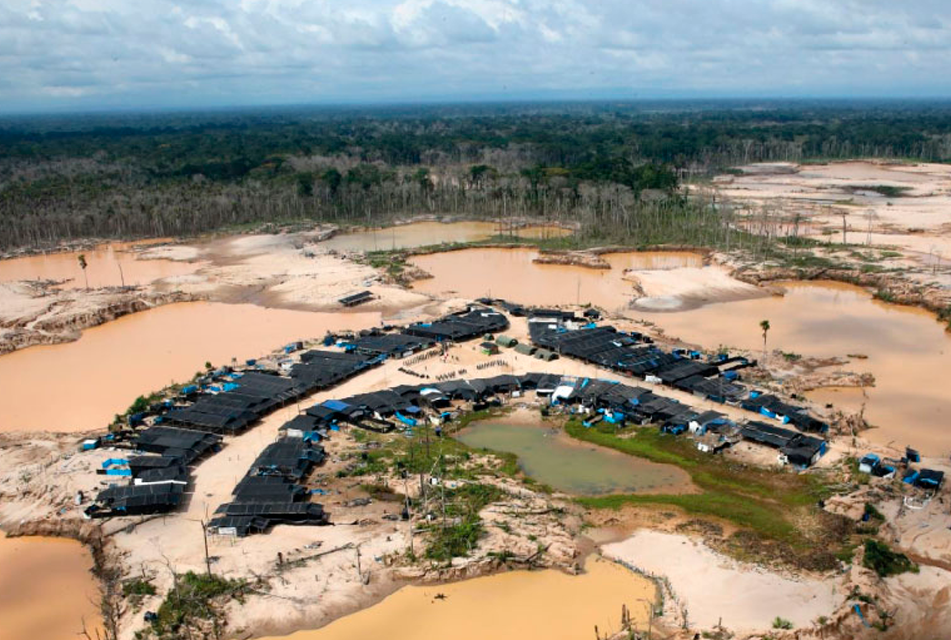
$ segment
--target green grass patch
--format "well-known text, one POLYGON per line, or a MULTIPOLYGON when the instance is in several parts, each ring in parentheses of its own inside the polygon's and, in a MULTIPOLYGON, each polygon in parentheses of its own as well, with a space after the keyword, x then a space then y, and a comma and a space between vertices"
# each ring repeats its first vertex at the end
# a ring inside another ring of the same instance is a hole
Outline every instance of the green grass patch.
POLYGON ((784 545, 788 550, 784 555, 818 568, 829 568, 835 565, 834 552, 844 540, 848 527, 844 521, 819 509, 817 503, 832 493, 818 474, 799 474, 740 465, 721 457, 715 457, 697 451, 687 439, 663 434, 653 429, 626 429, 619 433, 610 432, 608 427, 586 429, 576 420, 566 423, 566 431, 574 438, 661 463, 672 464, 685 470, 703 493, 678 495, 655 494, 651 495, 629 494, 578 498, 581 504, 594 508, 618 508, 626 504, 667 505, 678 507, 688 513, 723 519, 751 532, 762 541, 784 545), (811 516, 824 522, 821 541, 813 533, 806 533, 796 525, 805 516, 811 516))

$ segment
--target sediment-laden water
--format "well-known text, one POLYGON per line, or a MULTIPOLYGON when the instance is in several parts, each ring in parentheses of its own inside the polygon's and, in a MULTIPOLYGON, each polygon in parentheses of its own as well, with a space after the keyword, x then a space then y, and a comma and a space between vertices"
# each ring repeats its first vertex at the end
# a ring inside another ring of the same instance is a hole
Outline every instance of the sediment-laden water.
POLYGON ((631 312, 632 317, 652 320, 673 336, 710 347, 721 345, 762 351, 763 346, 760 320, 770 320, 766 347, 792 354, 821 357, 863 355, 868 359, 854 359, 846 366, 852 370, 873 373, 876 385, 866 390, 867 398, 858 390, 821 390, 808 394, 819 402, 831 402, 857 412, 865 401, 865 416, 876 428, 866 434, 876 442, 918 446, 927 455, 943 455, 951 451, 947 428, 951 405, 947 374, 951 369, 951 337, 931 313, 915 308, 885 303, 877 300, 861 288, 833 282, 783 283, 786 295, 712 305, 678 313, 651 313, 631 312))
POLYGON ((65 344, 37 346, 0 356, 0 378, 3 382, 3 400, 0 404, 0 430, 80 431, 106 427, 116 413, 121 413, 140 395, 146 395, 171 383, 187 381, 207 363, 218 366, 257 357, 292 341, 323 336, 329 330, 360 329, 379 325, 379 313, 318 313, 265 308, 249 304, 239 305, 203 302, 173 304, 126 316, 83 332, 79 340, 65 344))
POLYGON ((283 637, 288 640, 347 640, 378 638, 393 640, 485 640, 491 638, 517 638, 521 640, 575 640, 593 636, 596 624, 601 635, 619 630, 622 604, 629 608, 633 619, 642 629, 646 627, 649 608, 655 597, 655 586, 648 580, 620 566, 601 559, 588 559, 584 575, 572 576, 556 571, 517 571, 442 585, 404 587, 377 605, 338 620, 318 630, 302 631, 283 637))
POLYGON ((471 447, 514 453, 518 456, 520 469, 528 476, 557 490, 576 495, 594 495, 648 492, 678 493, 690 487, 689 475, 678 467, 655 463, 600 447, 573 441, 561 431, 541 425, 509 424, 494 421, 474 423, 454 436, 471 447))

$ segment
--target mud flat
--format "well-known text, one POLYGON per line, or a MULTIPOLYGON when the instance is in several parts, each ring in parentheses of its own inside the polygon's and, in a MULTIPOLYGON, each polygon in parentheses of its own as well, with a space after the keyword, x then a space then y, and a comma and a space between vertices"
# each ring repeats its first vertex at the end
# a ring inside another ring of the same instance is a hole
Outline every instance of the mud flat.
POLYGON ((554 570, 531 572, 517 571, 435 586, 406 586, 375 606, 338 620, 321 629, 294 633, 283 638, 290 640, 326 640, 387 637, 396 640, 483 640, 487 638, 507 638, 559 640, 574 640, 590 636, 596 624, 601 634, 619 631, 621 606, 626 605, 630 609, 633 622, 641 628, 646 628, 649 602, 654 602, 656 589, 652 582, 622 567, 602 559, 591 558, 586 562, 584 574, 573 576, 554 570))
POLYGON ((758 233, 766 211, 769 215, 766 224, 774 235, 798 234, 822 242, 851 244, 829 256, 836 262, 847 262, 859 267, 865 266, 854 252, 867 253, 877 248, 888 253, 871 261, 872 266, 890 268, 889 277, 915 287, 932 289, 930 294, 941 299, 928 308, 939 309, 951 304, 951 249, 947 234, 951 227, 951 167, 944 164, 912 163, 890 163, 882 161, 854 161, 823 164, 768 163, 741 167, 742 175, 716 177, 715 187, 723 200, 733 205, 749 222, 750 232, 758 233))
MULTIPOLYGON (((642 274, 649 272, 668 275, 655 277, 658 284, 650 293, 655 296, 668 295, 679 302, 684 293, 692 296, 705 287, 708 278, 728 280, 717 266, 702 267, 703 258, 698 254, 687 252, 636 252, 608 253, 597 256, 611 268, 592 268, 575 264, 549 264, 536 262, 540 252, 527 248, 478 248, 416 256, 411 259, 411 263, 434 277, 413 283, 413 290, 441 297, 479 298, 485 296, 501 298, 528 305, 592 304, 611 311, 620 311, 645 295, 635 282, 642 274), (670 288, 684 271, 693 273, 693 286, 673 292, 670 288)), ((755 287, 732 281, 738 289, 755 291, 755 287)), ((715 295, 710 295, 709 299, 720 299, 715 295)))
POLYGON ((795 355, 825 357, 860 355, 868 357, 849 359, 846 369, 874 374, 876 386, 865 389, 867 400, 860 390, 816 391, 815 400, 840 402, 843 409, 857 411, 865 401, 865 417, 875 428, 865 435, 875 443, 917 446, 927 455, 945 456, 951 449, 946 430, 946 417, 951 411, 951 398, 944 378, 951 365, 951 337, 930 313, 918 309, 880 302, 858 287, 833 282, 780 283, 786 295, 712 305, 675 314, 631 312, 630 316, 651 320, 672 336, 709 347, 719 345, 747 349, 761 357, 763 345, 759 321, 770 320, 768 347, 795 355))
POLYGON ((806 627, 820 616, 830 616, 844 599, 843 593, 838 595, 834 579, 792 579, 751 566, 746 566, 716 553, 697 541, 683 535, 641 530, 625 540, 607 545, 603 549, 604 554, 650 574, 666 576, 682 607, 686 608, 689 622, 694 628, 713 629, 721 619, 723 626, 737 632, 748 632, 770 628, 774 619, 779 616, 794 623, 796 627, 806 627))
POLYGON ((0 356, 0 379, 4 379, 4 402, 0 404, 0 430, 82 431, 106 427, 116 413, 122 413, 135 398, 172 383, 187 381, 208 362, 220 365, 256 357, 291 341, 321 337, 329 330, 360 329, 378 325, 381 317, 376 313, 325 314, 206 302, 193 302, 169 305, 130 315, 88 330, 75 342, 35 347, 0 356))
POLYGON ((527 225, 510 229, 507 225, 500 229, 499 223, 484 221, 469 221, 451 222, 421 221, 381 228, 341 233, 319 243, 321 247, 343 252, 363 252, 398 249, 406 249, 446 243, 460 243, 482 241, 501 234, 533 239, 563 237, 572 233, 571 229, 550 225, 527 225))
POLYGON ((0 532, 0 634, 0 640, 74 640, 82 630, 84 620, 88 633, 94 638, 100 623, 98 610, 99 592, 97 583, 90 571, 93 564, 92 558, 79 542, 61 538, 31 537, 9 538, 0 532))

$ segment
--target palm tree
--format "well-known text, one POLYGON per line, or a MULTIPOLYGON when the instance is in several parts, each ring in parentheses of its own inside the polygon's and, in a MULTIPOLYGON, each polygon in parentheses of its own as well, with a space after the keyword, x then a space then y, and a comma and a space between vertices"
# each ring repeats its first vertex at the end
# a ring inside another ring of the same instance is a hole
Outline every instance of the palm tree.
POLYGON ((764 349, 763 347, 764 354, 764 358, 766 357, 767 345, 767 335, 770 328, 770 324, 769 320, 762 320, 759 325, 762 331, 763 341, 764 349))
POLYGON ((88 282, 88 275, 86 271, 88 264, 84 254, 78 254, 78 262, 81 269, 82 269, 85 280, 86 289, 89 289, 88 282))

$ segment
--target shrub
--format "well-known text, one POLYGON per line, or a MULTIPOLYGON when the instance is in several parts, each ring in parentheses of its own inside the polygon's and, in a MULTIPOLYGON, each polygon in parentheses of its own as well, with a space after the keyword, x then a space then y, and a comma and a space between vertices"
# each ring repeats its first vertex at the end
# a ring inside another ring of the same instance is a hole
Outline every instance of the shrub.
POLYGON ((865 543, 865 552, 863 560, 863 566, 874 571, 882 578, 907 572, 918 572, 918 567, 908 557, 901 553, 892 551, 886 544, 874 539, 868 539, 865 543))
POLYGON ((772 621, 772 627, 775 629, 781 629, 788 630, 793 628, 794 626, 792 622, 778 616, 772 621))

